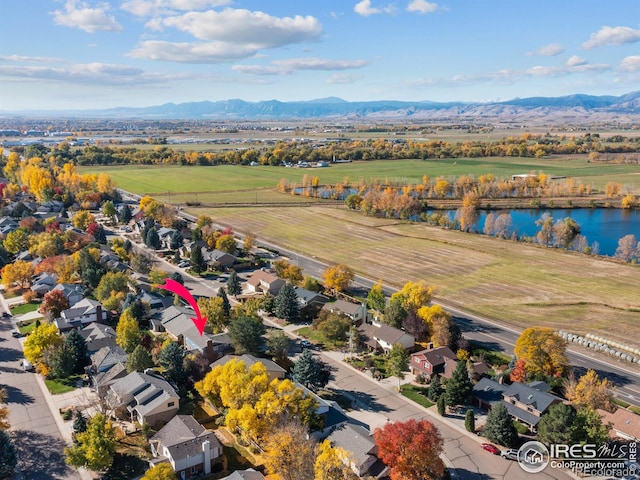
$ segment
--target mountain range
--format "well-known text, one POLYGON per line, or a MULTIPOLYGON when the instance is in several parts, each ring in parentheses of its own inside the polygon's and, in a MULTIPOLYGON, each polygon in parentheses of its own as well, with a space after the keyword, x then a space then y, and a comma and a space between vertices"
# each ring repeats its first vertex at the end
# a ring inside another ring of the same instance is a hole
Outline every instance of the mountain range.
MULTIPOLYGON (((479 103, 480 102, 380 101, 348 102, 335 96, 308 101, 284 102, 276 100, 249 102, 238 99, 219 101, 203 101, 135 108, 125 107, 97 110, 78 110, 39 112, 20 112, 19 115, 56 115, 66 117, 96 118, 165 119, 255 120, 313 119, 361 121, 392 121, 415 122, 433 120, 437 121, 472 122, 551 122, 580 123, 588 121, 619 122, 636 122, 640 120, 640 90, 620 96, 597 96, 578 94, 559 97, 540 97, 518 98, 506 101, 479 103)), ((19 114, 16 112, 3 112, 4 115, 19 114)))

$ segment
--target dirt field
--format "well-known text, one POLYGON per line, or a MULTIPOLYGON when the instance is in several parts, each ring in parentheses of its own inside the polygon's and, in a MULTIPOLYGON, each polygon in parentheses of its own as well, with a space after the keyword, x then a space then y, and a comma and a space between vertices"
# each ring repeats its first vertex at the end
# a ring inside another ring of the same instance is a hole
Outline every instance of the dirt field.
POLYGON ((423 279, 436 287, 436 296, 439 300, 458 305, 467 310, 517 326, 546 325, 579 333, 593 333, 626 342, 640 344, 637 333, 640 319, 640 290, 638 286, 639 267, 538 246, 445 230, 429 226, 368 217, 339 208, 312 206, 304 208, 237 208, 198 209, 194 214, 205 214, 241 232, 249 232, 302 253, 313 255, 327 262, 339 262, 347 264, 363 275, 400 288, 408 280, 423 279))

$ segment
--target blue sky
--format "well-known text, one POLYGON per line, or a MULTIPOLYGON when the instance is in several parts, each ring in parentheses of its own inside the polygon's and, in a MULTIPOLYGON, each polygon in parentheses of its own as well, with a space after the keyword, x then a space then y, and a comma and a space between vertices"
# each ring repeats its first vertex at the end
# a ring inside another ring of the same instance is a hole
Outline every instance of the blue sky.
POLYGON ((0 110, 94 108, 159 105, 165 103, 238 98, 250 101, 276 99, 284 101, 305 100, 334 96, 350 101, 381 100, 490 101, 533 96, 557 96, 575 93, 619 95, 640 89, 640 1, 631 0, 311 0, 0 0, 3 34, 0 43, 0 110))

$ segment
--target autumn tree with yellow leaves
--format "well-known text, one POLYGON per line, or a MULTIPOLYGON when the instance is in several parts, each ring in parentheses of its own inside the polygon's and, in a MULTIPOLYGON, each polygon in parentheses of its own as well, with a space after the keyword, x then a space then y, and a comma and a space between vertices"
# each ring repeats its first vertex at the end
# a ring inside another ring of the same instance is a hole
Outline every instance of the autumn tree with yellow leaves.
POLYGON ((353 281, 355 276, 355 274, 351 268, 343 264, 338 264, 327 268, 323 273, 323 278, 326 288, 339 292, 347 290, 353 281))
POLYGON ((530 378, 549 376, 559 377, 564 373, 568 365, 568 361, 565 353, 566 347, 566 341, 556 334, 552 328, 546 327, 531 327, 524 330, 516 342, 514 352, 517 358, 525 360, 525 367, 527 375, 530 378))

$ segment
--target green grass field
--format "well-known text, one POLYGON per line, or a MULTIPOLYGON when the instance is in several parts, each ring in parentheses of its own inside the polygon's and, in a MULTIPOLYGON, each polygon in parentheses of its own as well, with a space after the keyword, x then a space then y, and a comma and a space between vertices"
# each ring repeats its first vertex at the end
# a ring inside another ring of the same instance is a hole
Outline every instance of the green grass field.
POLYGON ((586 157, 570 157, 553 157, 540 159, 526 158, 497 158, 426 160, 387 160, 349 163, 333 165, 327 168, 301 169, 266 166, 234 166, 228 165, 207 167, 189 166, 131 166, 109 167, 83 167, 79 170, 84 173, 108 173, 120 188, 142 194, 156 193, 178 198, 176 194, 183 192, 201 192, 246 191, 246 202, 254 200, 254 189, 273 189, 281 179, 285 178, 292 182, 300 183, 305 174, 319 177, 320 183, 343 183, 347 177, 351 184, 357 184, 360 179, 369 180, 377 179, 410 183, 420 183, 424 174, 433 179, 442 175, 447 178, 469 175, 476 177, 489 172, 501 178, 522 173, 545 173, 551 175, 570 176, 600 188, 614 176, 624 184, 640 186, 640 165, 616 165, 589 163, 586 157))

